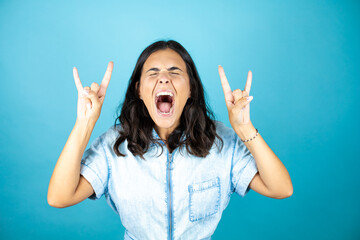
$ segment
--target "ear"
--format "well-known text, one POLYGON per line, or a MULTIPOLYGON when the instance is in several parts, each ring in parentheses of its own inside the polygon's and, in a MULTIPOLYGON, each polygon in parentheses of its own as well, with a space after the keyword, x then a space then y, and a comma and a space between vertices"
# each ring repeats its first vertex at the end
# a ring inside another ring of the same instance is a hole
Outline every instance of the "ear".
POLYGON ((138 94, 140 99, 142 100, 142 98, 140 94, 140 91, 138 85, 139 85, 139 81, 137 82, 136 83, 135 88, 138 94))

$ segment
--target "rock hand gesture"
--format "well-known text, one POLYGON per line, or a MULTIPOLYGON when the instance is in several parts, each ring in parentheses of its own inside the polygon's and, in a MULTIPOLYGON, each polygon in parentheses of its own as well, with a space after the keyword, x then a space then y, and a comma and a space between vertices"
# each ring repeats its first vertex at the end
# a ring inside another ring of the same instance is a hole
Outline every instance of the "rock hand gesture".
POLYGON ((250 120, 250 103, 254 97, 249 96, 252 80, 252 73, 250 70, 248 73, 247 79, 244 90, 237 89, 233 91, 231 89, 223 69, 220 65, 218 69, 229 115, 229 119, 232 127, 238 136, 248 149, 255 160, 258 171, 254 176, 249 184, 249 188, 265 196, 279 199, 291 196, 293 192, 293 188, 289 174, 287 170, 280 160, 270 148, 259 133, 250 120))
POLYGON ((247 79, 244 90, 237 89, 233 91, 231 89, 222 66, 219 66, 218 69, 225 98, 226 105, 229 113, 229 120, 231 124, 234 129, 244 127, 250 124, 250 103, 253 98, 252 96, 249 96, 252 80, 252 73, 250 70, 248 73, 247 79))
POLYGON ((114 62, 110 61, 100 86, 95 82, 92 83, 90 87, 83 87, 79 77, 78 71, 76 67, 73 68, 73 74, 74 80, 78 91, 78 95, 77 116, 78 120, 84 120, 91 121, 94 123, 98 120, 104 100, 107 88, 110 81, 113 68, 113 63, 114 62))

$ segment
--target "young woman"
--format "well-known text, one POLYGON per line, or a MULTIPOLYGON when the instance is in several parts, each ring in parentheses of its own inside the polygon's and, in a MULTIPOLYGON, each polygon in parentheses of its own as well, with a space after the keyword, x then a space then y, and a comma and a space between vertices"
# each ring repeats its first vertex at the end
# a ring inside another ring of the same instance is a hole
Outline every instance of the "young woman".
POLYGON ((237 89, 232 91, 226 78, 223 68, 219 66, 219 73, 232 128, 228 128, 220 122, 213 120, 213 116, 205 101, 203 87, 194 63, 186 50, 177 41, 159 41, 150 45, 141 53, 129 82, 124 102, 120 108, 121 112, 114 125, 93 141, 89 148, 85 150, 95 124, 99 117, 114 64, 110 62, 100 86, 93 82, 90 87, 82 87, 76 67, 73 71, 78 94, 77 120, 73 129, 58 160, 51 178, 48 191, 48 202, 51 206, 61 208, 72 206, 88 198, 97 200, 104 194, 108 203, 119 216, 125 229, 125 239, 210 239, 217 226, 233 192, 243 197, 252 189, 265 196, 279 199, 291 196, 293 189, 290 177, 285 167, 265 142, 250 120, 250 110, 252 73, 249 71, 244 91, 237 89))

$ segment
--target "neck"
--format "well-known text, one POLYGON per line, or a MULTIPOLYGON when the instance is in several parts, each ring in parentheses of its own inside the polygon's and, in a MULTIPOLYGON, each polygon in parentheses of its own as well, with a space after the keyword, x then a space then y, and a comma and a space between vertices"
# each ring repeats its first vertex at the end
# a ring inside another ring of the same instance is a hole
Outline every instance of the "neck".
POLYGON ((174 129, 169 128, 165 128, 155 127, 155 129, 159 136, 162 140, 166 141, 168 137, 174 129))
POLYGON ((155 127, 155 129, 160 138, 163 140, 166 146, 170 153, 171 151, 171 149, 170 149, 167 141, 168 137, 171 133, 173 130, 174 129, 164 128, 155 127))

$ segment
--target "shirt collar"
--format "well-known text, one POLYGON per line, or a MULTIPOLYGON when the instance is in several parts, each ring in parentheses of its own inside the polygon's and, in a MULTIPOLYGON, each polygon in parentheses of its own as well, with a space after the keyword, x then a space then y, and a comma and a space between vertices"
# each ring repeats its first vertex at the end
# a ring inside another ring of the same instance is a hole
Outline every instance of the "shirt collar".
MULTIPOLYGON (((154 127, 152 130, 152 135, 153 139, 159 139, 159 142, 163 145, 165 145, 164 141, 160 138, 155 129, 154 127)), ((153 145, 157 145, 153 142, 151 142, 150 145, 150 147, 155 146, 153 145)))

